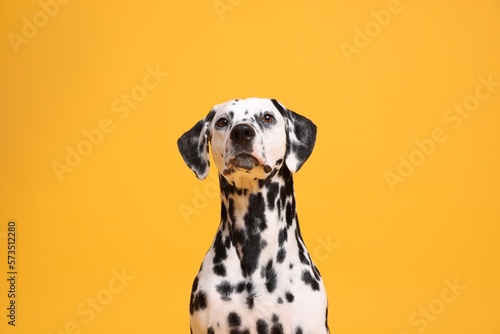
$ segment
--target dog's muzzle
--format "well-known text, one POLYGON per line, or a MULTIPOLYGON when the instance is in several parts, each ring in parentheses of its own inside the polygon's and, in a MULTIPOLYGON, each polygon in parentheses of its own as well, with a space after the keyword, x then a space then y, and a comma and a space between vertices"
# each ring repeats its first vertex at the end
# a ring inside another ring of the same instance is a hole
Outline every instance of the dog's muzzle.
POLYGON ((234 126, 229 135, 229 145, 230 147, 226 167, 223 171, 223 175, 229 175, 237 169, 242 169, 248 171, 250 171, 256 167, 262 166, 265 173, 269 173, 272 171, 272 167, 266 164, 258 155, 254 153, 254 143, 256 135, 255 129, 249 124, 244 123, 242 124, 238 124, 234 126))

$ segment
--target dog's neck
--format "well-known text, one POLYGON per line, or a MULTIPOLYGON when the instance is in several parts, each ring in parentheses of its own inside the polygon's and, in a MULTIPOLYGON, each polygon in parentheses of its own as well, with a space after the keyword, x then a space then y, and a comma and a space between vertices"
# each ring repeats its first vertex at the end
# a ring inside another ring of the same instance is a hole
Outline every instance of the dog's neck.
POLYGON ((221 197, 222 206, 221 211, 221 222, 219 230, 224 237, 228 237, 236 250, 241 263, 242 274, 246 277, 250 277, 255 273, 260 275, 263 268, 277 262, 284 262, 288 251, 293 247, 298 248, 300 254, 304 257, 308 257, 300 235, 295 207, 295 201, 292 174, 284 164, 279 170, 275 170, 265 180, 254 180, 248 181, 254 183, 252 188, 241 189, 236 187, 234 183, 229 183, 224 176, 220 175, 221 197))

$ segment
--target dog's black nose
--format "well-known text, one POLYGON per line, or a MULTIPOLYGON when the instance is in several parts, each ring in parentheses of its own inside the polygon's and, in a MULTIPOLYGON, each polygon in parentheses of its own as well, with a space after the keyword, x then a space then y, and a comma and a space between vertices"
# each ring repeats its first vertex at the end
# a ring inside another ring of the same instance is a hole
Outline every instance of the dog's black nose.
POLYGON ((254 138, 256 134, 254 129, 253 128, 253 127, 248 124, 238 124, 232 129, 230 134, 230 138, 234 144, 242 144, 251 142, 253 138, 254 138))

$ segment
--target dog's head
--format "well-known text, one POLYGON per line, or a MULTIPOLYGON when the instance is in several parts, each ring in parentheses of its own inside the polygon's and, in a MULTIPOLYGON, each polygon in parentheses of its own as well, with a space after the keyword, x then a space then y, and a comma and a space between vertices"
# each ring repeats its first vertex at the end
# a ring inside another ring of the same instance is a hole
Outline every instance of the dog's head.
POLYGON ((178 148, 185 162, 200 180, 206 178, 209 172, 209 141, 214 161, 220 173, 230 180, 237 177, 250 177, 254 179, 264 179, 275 170, 279 170, 284 162, 291 172, 297 172, 310 155, 314 147, 316 135, 316 126, 308 119, 286 108, 276 100, 272 99, 251 98, 243 100, 233 100, 215 106, 206 117, 198 122, 188 131, 181 136, 178 141, 178 148))

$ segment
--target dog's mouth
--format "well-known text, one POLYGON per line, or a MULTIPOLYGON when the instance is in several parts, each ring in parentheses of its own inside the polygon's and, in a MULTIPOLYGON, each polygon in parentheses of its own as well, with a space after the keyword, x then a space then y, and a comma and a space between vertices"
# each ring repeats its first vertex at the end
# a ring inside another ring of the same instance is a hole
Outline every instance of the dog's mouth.
POLYGON ((242 153, 234 157, 229 160, 229 166, 231 166, 247 170, 250 170, 259 165, 259 160, 258 162, 257 158, 250 154, 246 153, 242 153))
POLYGON ((242 153, 237 155, 230 158, 227 163, 226 168, 223 172, 224 175, 228 175, 232 173, 237 169, 242 170, 249 172, 256 167, 261 166, 263 167, 265 173, 271 172, 272 168, 268 165, 261 163, 256 157, 251 154, 247 153, 242 153))

